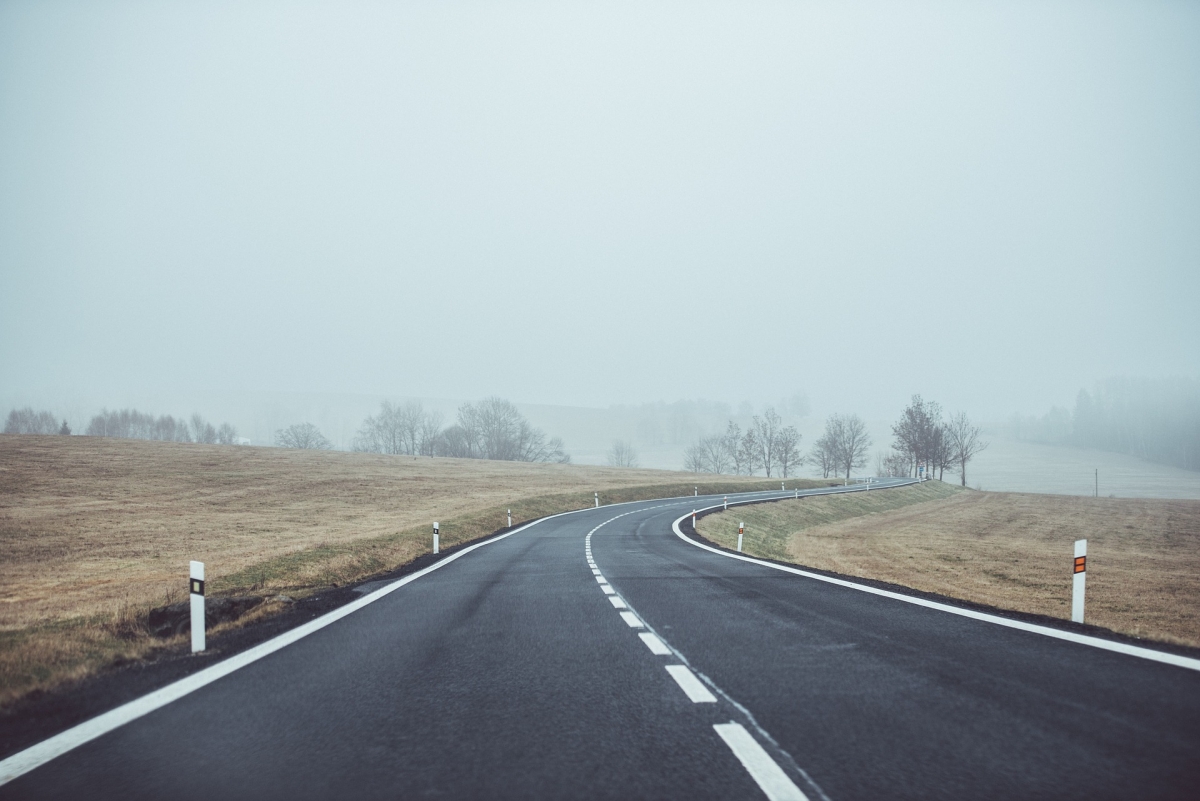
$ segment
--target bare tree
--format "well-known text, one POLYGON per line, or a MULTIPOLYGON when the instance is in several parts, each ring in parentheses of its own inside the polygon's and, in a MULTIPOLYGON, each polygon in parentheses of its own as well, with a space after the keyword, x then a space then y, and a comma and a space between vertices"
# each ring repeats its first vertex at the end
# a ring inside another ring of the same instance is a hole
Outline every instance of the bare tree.
POLYGON ((837 468, 836 445, 827 433, 816 440, 808 457, 808 461, 821 469, 823 478, 828 478, 837 468))
POLYGON ((941 408, 937 403, 924 401, 920 395, 914 395, 910 404, 903 412, 900 420, 893 425, 894 449, 910 454, 914 468, 918 464, 925 464, 930 476, 945 454, 942 442, 941 408))
POLYGON ((738 459, 745 474, 752 476, 761 465, 762 451, 755 428, 752 426, 746 430, 737 446, 738 459))
POLYGON ((608 465, 616 467, 635 468, 639 466, 636 452, 632 445, 628 441, 622 440, 615 440, 607 455, 607 461, 608 465))
POLYGON ((329 450, 332 446, 315 425, 306 422, 292 425, 276 432, 275 442, 278 447, 297 449, 306 449, 329 450))
POLYGON ((799 445, 801 436, 793 426, 788 426, 780 429, 777 439, 776 452, 776 458, 781 477, 786 478, 802 463, 799 445))
POLYGON ((743 438, 739 425, 729 420, 725 434, 722 438, 722 446, 731 465, 733 474, 740 475, 747 471, 746 453, 743 448, 743 438))
POLYGON ((865 424, 858 416, 853 414, 845 416, 834 414, 827 420, 824 435, 832 450, 833 461, 840 473, 843 470, 847 483, 850 477, 851 470, 865 466, 871 441, 867 434, 865 424))
POLYGON ((707 457, 703 443, 703 439, 685 449, 684 458, 684 470, 689 472, 698 473, 704 473, 715 472, 710 469, 710 462, 707 457))
POLYGON ((754 434, 753 443, 756 448, 756 462, 764 468, 767 478, 771 477, 773 471, 777 466, 779 439, 780 432, 783 426, 779 416, 772 407, 768 407, 762 417, 754 416, 752 422, 751 430, 754 434))
POLYGON ((225 445, 232 445, 237 444, 238 437, 236 428, 227 422, 222 424, 217 430, 217 443, 225 445))
POLYGON ((511 402, 497 397, 489 397, 475 404, 468 403, 459 408, 456 424, 447 429, 438 440, 439 447, 444 455, 457 457, 540 462, 569 462, 570 456, 564 452, 562 440, 556 437, 547 439, 545 433, 530 424, 511 402))
POLYGON ((989 443, 980 440, 981 428, 971 423, 965 413, 961 412, 951 418, 946 428, 948 436, 950 457, 960 473, 962 486, 966 487, 966 467, 973 457, 988 447, 989 443))
MULTIPOLYGON (((35 412, 30 406, 20 410, 16 409, 11 410, 6 421, 3 433, 10 434, 58 434, 60 430, 57 418, 49 411, 35 412)), ((65 419, 62 424, 65 426, 65 419)))
POLYGON ((207 422, 198 413, 192 415, 191 420, 192 436, 195 442, 206 444, 215 444, 218 442, 216 429, 211 424, 207 422))

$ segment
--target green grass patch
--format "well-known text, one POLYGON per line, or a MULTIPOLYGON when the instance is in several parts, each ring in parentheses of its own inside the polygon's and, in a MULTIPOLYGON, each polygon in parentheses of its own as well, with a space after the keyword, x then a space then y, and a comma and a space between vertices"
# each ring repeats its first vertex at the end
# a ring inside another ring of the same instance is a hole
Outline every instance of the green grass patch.
POLYGON ((743 553, 781 561, 791 561, 788 544, 794 534, 803 530, 851 518, 884 512, 911 505, 950 497, 964 490, 958 486, 938 481, 931 481, 920 484, 894 488, 825 496, 815 496, 736 508, 703 517, 698 524, 699 532, 710 541, 731 549, 736 549, 739 523, 744 522, 746 526, 743 544, 743 553))

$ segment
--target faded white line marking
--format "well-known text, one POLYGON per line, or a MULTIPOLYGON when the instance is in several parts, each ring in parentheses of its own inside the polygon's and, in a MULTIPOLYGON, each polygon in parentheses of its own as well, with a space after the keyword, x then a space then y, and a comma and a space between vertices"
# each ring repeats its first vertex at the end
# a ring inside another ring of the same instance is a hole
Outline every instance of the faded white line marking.
POLYGON ((669 655, 673 652, 654 634, 648 632, 638 633, 639 638, 644 642, 652 653, 656 655, 669 655))
POLYGON ((807 796, 803 793, 745 728, 736 722, 723 724, 714 724, 714 728, 765 794, 772 801, 807 801, 807 796))
POLYGON ((691 671, 685 665, 669 665, 664 667, 672 677, 693 703, 715 703, 717 699, 691 671))
POLYGON ((601 575, 596 575, 595 577, 597 582, 600 584, 607 584, 607 580, 601 575))
POLYGON ((609 597, 608 599, 614 608, 620 609, 624 609, 628 608, 625 602, 620 598, 614 595, 609 597))
POLYGON ((620 614, 623 620, 632 628, 640 628, 644 626, 635 613, 630 611, 620 612, 620 614))
POLYGON ((606 584, 601 586, 602 591, 607 595, 611 595, 615 594, 615 590, 611 586, 606 584))

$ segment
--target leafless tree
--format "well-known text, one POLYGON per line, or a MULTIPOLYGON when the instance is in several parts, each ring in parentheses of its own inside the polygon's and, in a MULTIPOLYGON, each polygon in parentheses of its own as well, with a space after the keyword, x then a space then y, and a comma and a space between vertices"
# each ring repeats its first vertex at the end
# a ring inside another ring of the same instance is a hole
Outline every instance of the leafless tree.
POLYGON ((787 426, 779 429, 775 451, 780 477, 787 478, 802 462, 799 445, 801 436, 793 426, 787 426))
POLYGON ((827 478, 837 470, 836 449, 835 444, 826 433, 816 440, 808 456, 808 462, 821 469, 823 478, 827 478))
POLYGON ((624 440, 615 440, 607 454, 607 464, 615 467, 634 468, 639 467, 637 454, 631 443, 624 440))
POLYGON ((920 395, 914 395, 910 404, 903 412, 900 420, 893 426, 894 448, 910 455, 914 466, 923 463, 931 476, 939 461, 945 454, 941 441, 944 435, 942 434, 941 409, 937 403, 924 401, 920 395))
POLYGON ((823 438, 827 439, 832 450, 833 460, 839 472, 844 472, 847 482, 853 469, 865 466, 871 441, 867 433, 865 423, 855 414, 845 416, 834 414, 827 420, 823 438))
POLYGON ((207 422, 198 414, 192 414, 191 421, 192 436, 195 442, 205 444, 215 444, 218 442, 217 431, 211 424, 207 422))
MULTIPOLYGON (((30 406, 23 409, 13 409, 8 416, 3 432, 7 434, 55 434, 60 433, 58 419, 49 411, 35 412, 30 406)), ((63 420, 63 426, 67 425, 63 420)))
POLYGON ((217 443, 225 445, 232 445, 237 444, 238 436, 236 428, 227 422, 222 424, 217 430, 217 443))
POLYGON ((966 472, 967 464, 972 460, 974 456, 988 447, 989 443, 980 439, 981 431, 980 427, 972 424, 965 413, 961 412, 952 417, 946 427, 948 436, 950 457, 960 473, 962 486, 966 486, 966 472))
POLYGON ((750 430, 754 433, 752 443, 756 450, 755 457, 756 463, 764 469, 767 477, 771 477, 773 471, 777 467, 779 436, 783 423, 773 407, 768 407, 762 416, 754 416, 750 430))
POLYGON ((911 471, 911 457, 907 454, 893 449, 889 454, 879 454, 877 472, 882 477, 901 477, 908 476, 911 471))
POLYGON ((744 451, 742 433, 739 426, 730 420, 725 433, 722 438, 722 446, 731 466, 733 474, 740 475, 747 472, 747 455, 744 451))
POLYGON ((755 428, 752 426, 746 430, 737 446, 738 460, 743 470, 745 475, 754 475, 757 469, 762 466, 762 449, 755 428))
POLYGON ((277 431, 275 439, 276 445, 283 448, 328 450, 332 447, 331 443, 324 437, 315 425, 306 422, 304 423, 294 424, 285 429, 277 431))
POLYGON ((562 440, 556 437, 548 439, 544 433, 530 424, 511 402, 497 397, 489 397, 475 404, 464 404, 458 411, 456 424, 447 429, 439 439, 439 447, 444 455, 469 458, 540 462, 569 462, 570 457, 564 452, 562 440))
POLYGON ((71 434, 71 430, 65 418, 64 418, 61 426, 58 432, 59 435, 63 435, 68 436, 71 434))

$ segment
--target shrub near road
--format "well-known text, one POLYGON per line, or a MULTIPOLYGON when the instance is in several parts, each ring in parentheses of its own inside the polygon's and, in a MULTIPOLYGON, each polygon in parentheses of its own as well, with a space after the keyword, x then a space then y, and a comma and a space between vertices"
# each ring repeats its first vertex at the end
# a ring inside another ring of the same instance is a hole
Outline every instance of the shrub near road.
MULTIPOLYGON (((117 661, 142 658, 161 648, 177 648, 182 637, 160 641, 149 634, 149 610, 183 601, 189 559, 207 563, 209 595, 270 600, 282 593, 296 597, 398 568, 431 550, 431 522, 438 519, 445 549, 503 527, 506 509, 512 508, 514 522, 590 505, 595 490, 604 502, 687 494, 698 484, 715 492, 779 486, 761 479, 724 477, 706 484, 687 474, 651 470, 204 445, 83 437, 15 436, 0 436, 0 703, 117 661)), ((270 614, 281 602, 231 604, 252 618, 270 614)))
POLYGON ((1120 499, 968 491, 929 481, 924 485, 845 496, 832 496, 741 508, 701 519, 700 534, 727 547, 735 546, 738 521, 747 522, 745 549, 748 553, 848 575, 874 579, 1006 609, 1070 619, 1072 543, 1077 539, 1089 540, 1086 622, 1134 636, 1200 647, 1200 502, 1184 500, 1120 499))

